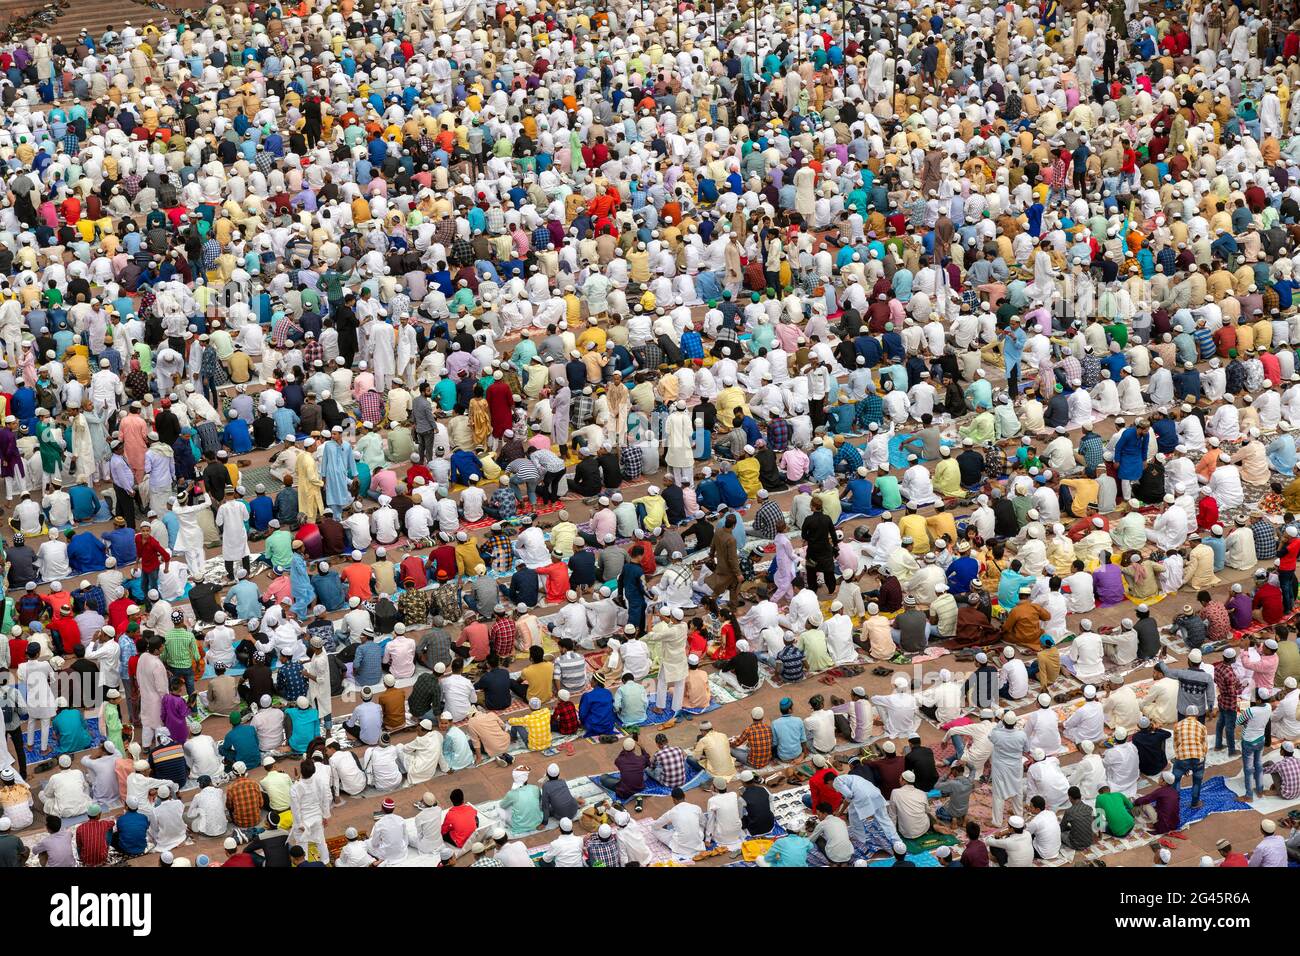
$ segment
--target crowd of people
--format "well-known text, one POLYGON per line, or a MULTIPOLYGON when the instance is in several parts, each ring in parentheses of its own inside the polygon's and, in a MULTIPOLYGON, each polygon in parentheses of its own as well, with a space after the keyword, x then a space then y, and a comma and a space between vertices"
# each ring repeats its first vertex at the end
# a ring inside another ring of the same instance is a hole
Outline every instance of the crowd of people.
POLYGON ((1294 637, 1299 539, 1300 158, 1291 90, 1300 77, 1300 24, 1289 4, 1002 3, 607 5, 305 0, 164 13, 93 36, 33 36, 1 47, 0 462, 6 506, 0 865, 94 866, 159 856, 165 865, 629 866, 710 859, 770 866, 1083 864, 1118 850, 1115 839, 1148 834, 1146 864, 1202 863, 1179 842, 1206 810, 1201 789, 1236 773, 1261 833, 1240 853, 1221 840, 1219 865, 1284 866, 1300 857, 1285 806, 1300 800, 1300 657, 1294 637), (507 787, 476 805, 454 777, 504 765, 507 787), (580 741, 594 741, 603 772, 567 773, 580 741), (348 806, 367 807, 365 826, 330 826, 348 806))

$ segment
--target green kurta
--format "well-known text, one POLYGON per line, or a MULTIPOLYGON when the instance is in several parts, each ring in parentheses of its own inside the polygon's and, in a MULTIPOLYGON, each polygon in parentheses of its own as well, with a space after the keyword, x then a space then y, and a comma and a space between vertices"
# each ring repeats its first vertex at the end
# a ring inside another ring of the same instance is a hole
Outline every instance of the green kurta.
POLYGON ((106 739, 112 742, 119 755, 126 755, 126 750, 122 735, 123 727, 119 705, 106 701, 103 707, 103 721, 105 726, 100 728, 106 739))
POLYGON ((541 805, 541 791, 536 785, 527 784, 510 791, 501 800, 498 806, 511 812, 509 824, 510 833, 515 836, 521 836, 534 832, 543 821, 541 805))

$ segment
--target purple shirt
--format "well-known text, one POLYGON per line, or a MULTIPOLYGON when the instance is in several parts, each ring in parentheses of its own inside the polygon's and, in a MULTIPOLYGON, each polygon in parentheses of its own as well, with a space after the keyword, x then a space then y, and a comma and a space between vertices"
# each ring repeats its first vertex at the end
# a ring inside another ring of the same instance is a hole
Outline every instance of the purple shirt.
POLYGON ((1097 606, 1101 608, 1112 606, 1125 600, 1121 567, 1117 565, 1107 563, 1093 572, 1094 593, 1097 606))
POLYGON ((1153 803, 1156 810, 1156 824, 1153 832, 1160 834, 1178 829, 1180 822, 1180 802, 1179 791, 1171 785, 1164 785, 1133 802, 1135 807, 1153 803))
POLYGON ((1253 612, 1251 597, 1243 592, 1233 594, 1225 603, 1229 612, 1231 626, 1235 629, 1243 629, 1249 626, 1252 620, 1253 612))
POLYGON ((1285 840, 1282 836, 1274 834, 1260 841, 1251 854, 1249 860, 1249 867, 1288 867, 1288 859, 1285 840))

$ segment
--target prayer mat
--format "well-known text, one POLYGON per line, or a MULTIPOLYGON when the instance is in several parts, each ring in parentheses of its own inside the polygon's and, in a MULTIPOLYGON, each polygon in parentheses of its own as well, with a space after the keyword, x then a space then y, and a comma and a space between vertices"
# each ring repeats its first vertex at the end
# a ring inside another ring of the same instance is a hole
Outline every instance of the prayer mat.
POLYGON ((741 846, 742 859, 747 863, 753 864, 761 856, 767 853, 775 842, 775 839, 759 838, 745 840, 741 846))
POLYGON ((674 711, 666 711, 661 714, 655 713, 654 709, 657 705, 657 696, 652 694, 647 697, 647 715, 646 720, 640 723, 637 727, 646 727, 660 725, 674 719, 684 719, 683 715, 697 716, 711 712, 720 708, 721 704, 711 699, 709 706, 702 708, 680 708, 674 711))
MULTIPOLYGON (((1059 722, 1062 726, 1071 715, 1086 703, 1085 699, 1081 696, 1076 699, 1055 705, 1051 708, 1056 714, 1059 722)), ((1143 700, 1155 682, 1151 677, 1128 685, 1133 689, 1135 695, 1139 701, 1143 700)), ((1078 749, 1077 744, 1062 735, 1062 746, 1065 752, 1073 752, 1078 749)))
MULTIPOLYGON (((1145 830, 1136 828, 1124 837, 1107 835, 1094 839, 1093 845, 1084 851, 1080 851, 1086 861, 1093 861, 1133 849, 1149 847, 1156 838, 1145 830)), ((1051 860, 1036 859, 1033 864, 1038 867, 1054 868, 1076 863, 1078 856, 1077 852, 1073 857, 1063 852, 1051 860)))
MULTIPOLYGON (((583 776, 564 781, 582 810, 608 799, 608 793, 589 777, 583 776)), ((503 817, 499 810, 500 800, 490 800, 474 804, 478 812, 481 825, 496 824, 508 827, 508 817, 503 817)), ((539 830, 529 831, 536 833, 558 828, 559 823, 558 819, 551 819, 539 830)), ((516 836, 512 833, 512 839, 528 835, 524 834, 516 836)))
POLYGON ((902 838, 908 849, 908 855, 926 853, 941 846, 956 846, 960 841, 950 834, 939 833, 932 830, 916 839, 902 838))
MULTIPOLYGON (((613 788, 607 787, 596 778, 592 779, 612 798, 625 802, 639 796, 671 796, 672 788, 666 787, 646 777, 646 784, 640 791, 626 798, 617 797, 613 788)), ((689 790, 699 787, 712 779, 712 775, 692 759, 687 759, 687 779, 680 789, 689 790)), ((621 777, 617 771, 609 775, 615 778, 621 777)))
MULTIPOLYGON (((912 863, 917 867, 941 867, 938 859, 928 852, 909 852, 906 856, 906 860, 912 863)), ((893 860, 878 860, 868 863, 868 867, 890 867, 895 865, 893 860)))
MULTIPOLYGON (((48 745, 46 750, 39 751, 26 742, 26 737, 24 733, 25 759, 28 766, 46 761, 55 760, 60 754, 50 743, 48 737, 43 741, 48 745)), ((86 723, 91 739, 90 747, 76 753, 82 753, 100 746, 106 738, 100 731, 97 717, 86 718, 86 723)))
MULTIPOLYGON (((1250 806, 1261 814, 1270 815, 1280 811, 1300 806, 1300 796, 1290 800, 1285 800, 1275 794, 1265 796, 1256 796, 1250 806)), ((1239 772, 1233 776, 1220 778, 1233 793, 1239 795, 1245 795, 1245 787, 1243 774, 1239 772)), ((1267 765, 1280 758, 1280 750, 1274 748, 1261 755, 1264 768, 1263 780, 1266 787, 1271 786, 1274 780, 1268 774, 1267 765)), ((1218 753, 1224 758, 1222 762, 1239 759, 1240 750, 1229 759, 1225 750, 1218 753)), ((1211 749, 1207 757, 1215 757, 1215 752, 1211 749)), ((1213 743, 1211 734, 1209 742, 1212 749, 1213 743)), ((1211 765, 1207 758, 1207 767, 1211 765)))
MULTIPOLYGON (((520 509, 516 516, 508 519, 501 519, 487 516, 475 522, 462 522, 459 529, 466 532, 483 529, 491 526, 499 521, 509 525, 516 525, 522 523, 520 519, 524 516, 535 518, 551 514, 563 510, 566 505, 562 502, 545 503, 539 502, 535 508, 526 508, 520 509)), ((490 484, 497 485, 496 481, 490 484)))
POLYGON ((1191 784, 1180 787, 1180 830, 1202 820, 1214 813, 1246 811, 1259 808, 1242 800, 1230 788, 1223 777, 1212 777, 1204 781, 1200 795, 1201 807, 1194 809, 1190 807, 1191 784))

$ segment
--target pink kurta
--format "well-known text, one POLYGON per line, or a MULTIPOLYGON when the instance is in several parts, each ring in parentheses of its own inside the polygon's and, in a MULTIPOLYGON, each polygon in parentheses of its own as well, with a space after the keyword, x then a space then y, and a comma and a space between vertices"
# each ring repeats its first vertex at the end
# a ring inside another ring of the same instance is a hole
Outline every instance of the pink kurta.
POLYGON ((141 723, 144 728, 156 730, 164 726, 162 718, 162 701, 168 690, 168 674, 165 666, 158 654, 146 653, 141 656, 137 669, 137 679, 140 693, 141 723))
POLYGON ((122 418, 119 428, 123 449, 123 455, 134 475, 137 484, 143 481, 144 477, 145 458, 148 446, 148 426, 139 414, 129 414, 122 418))

